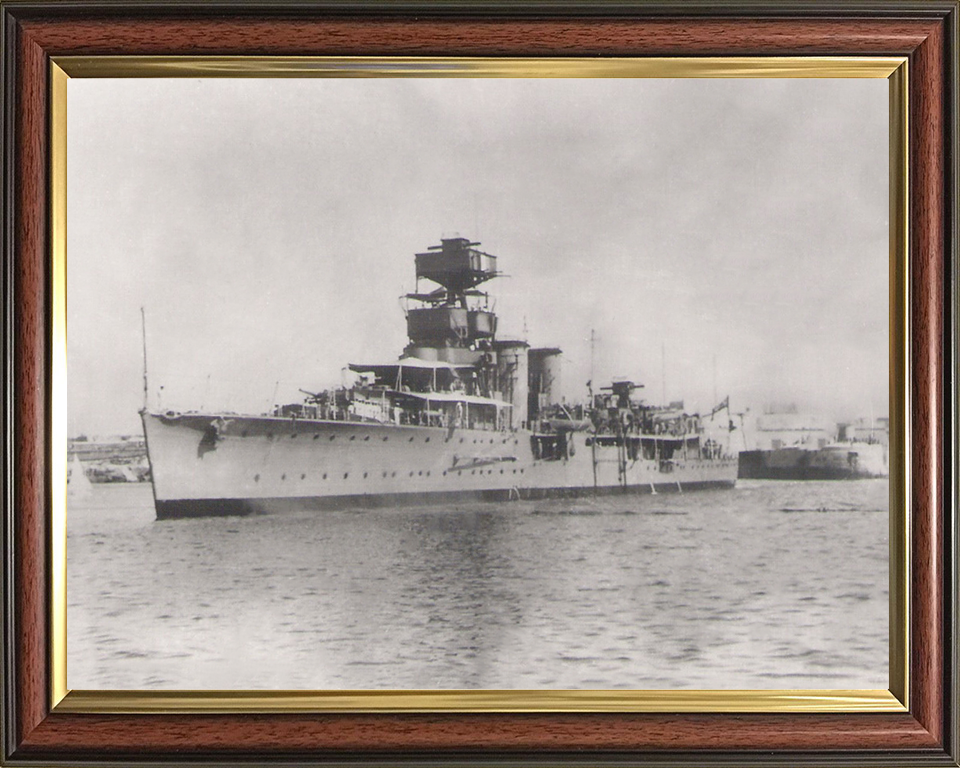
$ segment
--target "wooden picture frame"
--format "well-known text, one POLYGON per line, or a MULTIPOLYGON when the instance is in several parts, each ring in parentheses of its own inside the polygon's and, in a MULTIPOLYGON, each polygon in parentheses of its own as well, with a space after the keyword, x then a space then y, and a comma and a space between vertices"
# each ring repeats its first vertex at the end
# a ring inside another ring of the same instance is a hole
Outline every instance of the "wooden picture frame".
POLYGON ((3 2, 3 198, 5 459, 4 484, 3 762, 13 765, 145 762, 455 764, 621 763, 958 765, 956 411, 957 2, 945 2, 644 4, 291 4, 153 2, 121 4, 80 0, 73 2, 3 2), (138 56, 281 56, 662 57, 867 56, 906 57, 909 71, 907 221, 908 296, 908 431, 904 439, 910 528, 906 537, 908 642, 904 649, 908 707, 883 711, 717 711, 718 707, 669 707, 656 711, 551 710, 419 711, 414 707, 368 711, 257 710, 257 706, 191 706, 189 698, 173 698, 125 713, 60 706, 54 664, 57 620, 51 598, 60 562, 51 548, 55 509, 51 371, 57 363, 51 290, 53 184, 51 114, 64 106, 54 99, 57 57, 138 56))

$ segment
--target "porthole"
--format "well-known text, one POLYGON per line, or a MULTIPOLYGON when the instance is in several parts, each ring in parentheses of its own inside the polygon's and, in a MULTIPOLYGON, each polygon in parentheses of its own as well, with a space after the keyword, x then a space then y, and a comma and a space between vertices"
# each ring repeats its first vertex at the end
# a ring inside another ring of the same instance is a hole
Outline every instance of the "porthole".
POLYGON ((347 479, 349 475, 349 472, 345 472, 343 476, 344 479, 347 479))
POLYGON ((413 442, 414 438, 415 437, 411 436, 408 441, 409 442, 413 442))
POLYGON ((268 440, 273 438, 273 434, 269 432, 266 435, 266 436, 268 440))
POLYGON ((391 477, 395 478, 396 476, 396 471, 394 471, 391 473, 391 477))
POLYGON ((425 439, 425 443, 429 443, 430 441, 430 437, 426 437, 425 439))
POLYGON ((334 440, 336 436, 335 434, 331 434, 328 439, 330 440, 328 441, 332 441, 334 440))
POLYGON ((363 474, 363 477, 365 480, 368 476, 368 472, 365 471, 363 474))
POLYGON ((281 475, 281 480, 284 481, 286 480, 286 475, 285 473, 281 475))
POLYGON ((259 474, 255 474, 254 476, 254 480, 255 482, 259 482, 260 478, 260 476, 259 474))
POLYGON ((328 477, 327 473, 323 473, 322 478, 324 480, 328 479, 328 477))
POLYGON ((306 474, 304 473, 302 473, 300 477, 301 480, 304 480, 306 478, 306 474))
POLYGON ((293 433, 290 435, 291 439, 295 439, 297 437, 297 433, 293 433))
POLYGON ((241 437, 245 438, 248 437, 248 433, 249 434, 247 430, 243 430, 241 434, 241 437))
POLYGON ((410 471, 409 473, 409 477, 412 477, 413 475, 413 471, 410 471))
POLYGON ((422 471, 418 471, 418 476, 422 476, 423 474, 423 472, 422 471))
POLYGON ((315 433, 313 436, 313 440, 318 440, 319 436, 320 436, 319 433, 315 433))
POLYGON ((364 437, 364 441, 369 441, 370 437, 371 436, 367 435, 364 437))
POLYGON ((354 441, 356 439, 356 435, 351 435, 350 437, 350 441, 354 441))
POLYGON ((385 442, 389 440, 388 436, 385 436, 381 439, 385 442))
POLYGON ((443 476, 447 476, 447 471, 443 471, 443 476))
POLYGON ((385 478, 386 478, 388 474, 385 470, 382 474, 382 477, 385 478))
POLYGON ((430 477, 430 471, 427 471, 426 474, 426 476, 430 477))

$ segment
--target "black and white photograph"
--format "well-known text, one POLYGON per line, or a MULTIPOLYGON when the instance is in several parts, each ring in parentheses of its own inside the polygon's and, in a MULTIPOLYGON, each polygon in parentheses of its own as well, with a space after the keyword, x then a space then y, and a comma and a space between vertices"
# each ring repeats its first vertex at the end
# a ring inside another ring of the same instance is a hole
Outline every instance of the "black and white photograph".
POLYGON ((890 361, 889 82, 880 78, 455 78, 425 77, 71 79, 67 90, 67 684, 77 690, 880 690, 889 687, 890 361))

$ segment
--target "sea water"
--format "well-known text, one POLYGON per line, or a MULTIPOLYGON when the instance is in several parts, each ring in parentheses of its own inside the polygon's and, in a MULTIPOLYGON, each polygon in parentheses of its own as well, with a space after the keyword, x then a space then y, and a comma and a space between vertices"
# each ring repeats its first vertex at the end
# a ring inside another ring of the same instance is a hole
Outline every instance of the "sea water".
POLYGON ((75 689, 476 689, 886 688, 888 684, 888 484, 886 480, 821 482, 739 481, 735 490, 518 502, 155 521, 150 484, 101 485, 68 503, 68 687, 75 689))

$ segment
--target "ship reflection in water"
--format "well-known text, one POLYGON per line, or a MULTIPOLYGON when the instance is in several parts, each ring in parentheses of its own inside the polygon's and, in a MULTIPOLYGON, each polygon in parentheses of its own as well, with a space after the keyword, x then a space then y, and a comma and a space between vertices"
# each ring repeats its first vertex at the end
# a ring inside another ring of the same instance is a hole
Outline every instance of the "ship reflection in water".
POLYGON ((763 688, 885 689, 887 682, 888 482, 880 479, 840 483, 743 481, 733 490, 544 500, 331 511, 290 510, 288 514, 156 522, 148 484, 97 485, 87 497, 71 506, 68 518, 68 683, 72 688, 349 689, 484 688, 542 689, 763 688))

